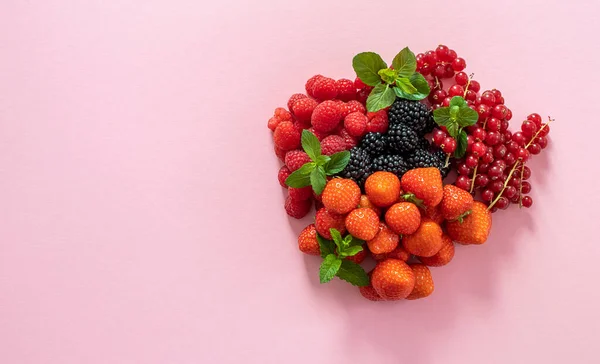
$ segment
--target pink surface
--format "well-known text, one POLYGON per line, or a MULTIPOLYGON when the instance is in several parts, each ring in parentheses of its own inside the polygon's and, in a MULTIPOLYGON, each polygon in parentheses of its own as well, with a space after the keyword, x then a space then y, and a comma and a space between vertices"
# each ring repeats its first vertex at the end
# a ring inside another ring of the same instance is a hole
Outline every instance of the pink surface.
POLYGON ((210 1, 2 1, 0 9, 0 362, 13 364, 188 363, 598 363, 597 336, 600 324, 598 209, 598 171, 597 114, 599 1, 476 1, 386 1, 374 6, 365 1, 210 1), (283 195, 276 178, 278 167, 266 123, 275 106, 285 105, 288 95, 303 90, 304 81, 316 72, 335 77, 352 77, 351 58, 357 52, 374 49, 389 59, 404 45, 420 51, 446 43, 467 59, 468 68, 485 87, 501 89, 517 120, 534 111, 556 118, 549 153, 532 161, 534 209, 496 214, 490 242, 481 247, 460 247, 451 266, 434 270, 436 294, 423 301, 375 304, 362 299, 355 288, 338 281, 320 286, 317 277, 318 259, 305 257, 296 250, 296 233, 307 221, 290 223, 283 209, 283 195))

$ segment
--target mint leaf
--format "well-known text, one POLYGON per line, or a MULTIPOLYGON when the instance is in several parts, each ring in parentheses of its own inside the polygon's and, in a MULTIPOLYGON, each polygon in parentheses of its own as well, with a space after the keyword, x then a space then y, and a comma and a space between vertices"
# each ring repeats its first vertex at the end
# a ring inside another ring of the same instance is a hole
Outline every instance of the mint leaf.
POLYGON ((339 270, 342 264, 342 260, 337 257, 333 254, 328 254, 325 258, 322 263, 319 270, 320 283, 326 283, 330 281, 336 274, 339 270))
POLYGON ((383 60, 378 54, 371 52, 365 52, 357 54, 352 61, 353 68, 360 80, 367 85, 374 86, 380 84, 382 78, 378 75, 379 70, 387 68, 387 64, 383 60))
POLYGON ((325 165, 330 161, 330 157, 326 155, 321 155, 317 157, 315 161, 317 165, 321 166, 325 165))
POLYGON ((412 100, 421 100, 425 98, 429 95, 430 91, 430 87, 426 79, 419 73, 414 73, 409 79, 411 84, 417 91, 413 93, 408 93, 398 89, 399 88, 395 88, 396 95, 401 98, 412 100))
POLYGON ((346 257, 353 256, 362 251, 363 251, 363 247, 361 246, 351 246, 342 250, 339 255, 342 257, 346 257))
POLYGON ((477 112, 466 105, 465 107, 461 107, 457 116, 457 121, 460 127, 465 127, 469 126, 474 125, 476 124, 479 116, 477 112))
POLYGON ((400 78, 396 80, 396 85, 404 92, 402 93, 410 94, 414 94, 418 92, 416 88, 416 87, 413 86, 408 78, 400 78))
POLYGON ((340 232, 336 229, 334 228, 330 228, 330 233, 335 244, 338 248, 338 250, 341 250, 343 247, 343 239, 340 232))
POLYGON ((352 235, 352 240, 350 242, 349 246, 363 246, 365 243, 365 241, 354 237, 352 235))
POLYGON ((460 107, 458 106, 451 106, 449 107, 450 115, 450 119, 453 121, 457 121, 459 110, 460 112, 460 107))
POLYGON ((323 258, 330 254, 335 254, 335 244, 333 241, 325 239, 321 235, 317 233, 317 239, 320 249, 322 259, 323 258))
MULTIPOLYGON (((298 188, 305 187, 311 185, 311 172, 306 173, 306 169, 311 167, 308 162, 302 167, 289 175, 285 182, 289 187, 298 188)), ((314 170, 314 165, 311 170, 314 170)))
POLYGON ((314 134, 306 129, 302 131, 301 142, 302 146, 304 150, 313 161, 316 161, 317 157, 321 155, 321 148, 320 143, 318 139, 314 134))
POLYGON ((433 113, 435 122, 439 125, 446 127, 450 136, 456 138, 458 134, 459 127, 457 122, 452 119, 450 113, 450 107, 443 107, 436 109, 433 113))
POLYGON ((387 68, 386 69, 382 69, 378 71, 379 76, 380 76, 383 81, 389 84, 393 84, 395 81, 397 77, 397 71, 387 68))
POLYGON ((353 236, 349 234, 347 236, 346 234, 346 238, 345 236, 343 242, 344 247, 348 247, 352 241, 353 237, 353 236))
POLYGON ((325 187, 326 183, 327 183, 325 171, 323 166, 318 166, 313 169, 310 175, 310 185, 312 185, 313 191, 318 195, 320 195, 325 187))
POLYGON ((386 84, 379 84, 374 87, 369 96, 366 104, 368 112, 375 112, 385 108, 392 105, 395 99, 395 95, 393 90, 386 84))
POLYGON ((339 278, 348 282, 355 286, 367 286, 370 284, 370 280, 367 274, 363 268, 358 264, 354 262, 347 260, 343 260, 336 274, 339 278))
POLYGON ((395 56, 392 62, 393 68, 398 72, 398 76, 407 78, 411 76, 416 70, 417 64, 415 55, 407 46, 395 56))
POLYGON ((350 151, 343 151, 334 154, 330 156, 330 160, 324 167, 327 175, 332 175, 341 172, 345 168, 348 163, 350 159, 350 151))
POLYGON ((467 133, 463 130, 461 130, 461 131, 457 138, 456 137, 457 142, 457 146, 454 155, 457 158, 461 158, 465 155, 467 147, 467 133))
POLYGON ((449 105, 450 107, 454 106, 463 107, 463 106, 468 107, 468 105, 466 101, 463 97, 459 96, 454 96, 451 100, 449 105))

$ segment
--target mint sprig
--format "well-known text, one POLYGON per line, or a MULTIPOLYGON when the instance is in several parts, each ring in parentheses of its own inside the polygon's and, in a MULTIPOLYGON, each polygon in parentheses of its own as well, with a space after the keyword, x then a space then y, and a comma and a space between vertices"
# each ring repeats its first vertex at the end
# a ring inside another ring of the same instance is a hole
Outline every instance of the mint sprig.
POLYGON ((350 151, 344 151, 336 153, 330 156, 322 155, 320 142, 314 134, 307 130, 303 130, 301 138, 302 147, 312 161, 305 164, 299 169, 290 174, 285 182, 289 187, 298 188, 312 186, 313 190, 317 195, 321 194, 327 182, 327 177, 340 172, 345 168, 349 161, 350 155, 350 151))
POLYGON ((433 115, 435 121, 438 125, 443 126, 447 129, 449 135, 457 141, 457 147, 454 153, 454 157, 461 158, 465 155, 467 147, 467 134, 464 129, 469 126, 475 125, 478 119, 478 113, 474 110, 470 108, 464 98, 459 96, 454 96, 451 100, 448 107, 442 107, 434 110, 433 115))
POLYGON ((321 255, 324 259, 319 270, 320 283, 326 283, 332 280, 335 276, 356 286, 367 286, 369 283, 369 278, 366 272, 360 265, 344 258, 354 256, 363 250, 364 241, 355 238, 349 234, 343 238, 338 230, 332 228, 330 231, 333 240, 328 240, 317 234, 317 238, 321 251, 321 255))
POLYGON ((390 69, 378 54, 371 52, 365 52, 357 54, 353 59, 353 67, 357 75, 366 85, 374 86, 367 100, 367 110, 372 113, 391 106, 397 97, 412 100, 421 100, 427 97, 430 93, 430 89, 429 85, 423 76, 416 71, 417 64, 415 54, 407 47, 399 52, 393 59, 391 68, 390 69))

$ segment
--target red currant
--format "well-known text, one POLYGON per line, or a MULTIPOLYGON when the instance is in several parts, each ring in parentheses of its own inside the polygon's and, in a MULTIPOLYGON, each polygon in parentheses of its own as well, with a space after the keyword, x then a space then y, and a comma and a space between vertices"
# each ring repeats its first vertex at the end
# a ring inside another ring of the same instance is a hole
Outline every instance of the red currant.
POLYGON ((446 154, 454 153, 455 149, 456 151, 457 144, 456 140, 450 137, 446 137, 448 138, 445 138, 442 145, 442 149, 446 154))
POLYGON ((476 111, 477 111, 479 116, 479 120, 485 120, 490 114, 490 107, 487 105, 483 104, 479 104, 477 107, 476 111))
POLYGON ((435 65, 437 63, 438 59, 436 52, 430 50, 425 53, 425 62, 431 65, 435 65))
POLYGON ((541 147, 539 144, 533 143, 532 144, 531 143, 527 149, 532 155, 537 155, 541 153, 541 147))
POLYGON ((488 133, 485 140, 488 145, 493 146, 497 145, 497 144, 501 143, 501 141, 502 135, 498 132, 494 131, 488 133))
POLYGON ((487 186, 490 182, 490 178, 487 175, 483 174, 478 174, 475 179, 475 185, 478 187, 483 187, 487 186))
POLYGON ((478 157, 482 156, 487 152, 487 148, 485 146, 482 142, 475 142, 472 147, 472 152, 474 156, 478 157))
POLYGON ((526 136, 520 131, 518 131, 514 133, 512 137, 512 140, 520 146, 524 146, 526 142, 526 136))
POLYGON ((500 130, 501 122, 500 120, 494 117, 490 117, 486 122, 486 130, 489 132, 497 132, 500 130))
POLYGON ((437 89, 433 91, 432 91, 429 97, 430 101, 435 104, 439 104, 443 102, 443 101, 447 96, 447 94, 445 90, 441 89, 437 89))
POLYGON ((494 161, 494 157, 492 153, 488 152, 484 154, 481 159, 483 163, 489 164, 493 162, 494 161))
POLYGON ((501 120, 501 126, 500 131, 507 131, 509 126, 509 122, 505 119, 503 120, 501 120))
POLYGON ((450 103, 451 99, 451 97, 447 96, 449 97, 444 98, 443 103, 442 101, 442 105, 445 107, 448 107, 450 103))
POLYGON ((465 100, 467 100, 469 102, 475 101, 475 100, 477 96, 476 92, 475 92, 471 90, 467 90, 465 94, 465 100))
POLYGON ((465 160, 465 164, 470 168, 473 168, 477 166, 478 165, 478 161, 477 157, 474 156, 470 154, 470 156, 469 154, 465 160))
POLYGON ((445 66, 442 64, 437 64, 434 68, 433 74, 437 77, 439 78, 443 78, 445 74, 445 66))
POLYGON ((462 163, 457 166, 457 171, 459 175, 470 175, 471 173, 471 169, 465 164, 467 163, 462 163))
POLYGON ((463 86, 467 85, 468 81, 468 75, 464 72, 457 72, 455 76, 455 80, 456 84, 463 86))
POLYGON ((505 197, 500 197, 497 201, 495 205, 498 209, 504 210, 508 208, 510 203, 510 201, 505 197))
POLYGON ((460 175, 457 179, 455 183, 456 187, 460 188, 466 191, 468 191, 470 190, 471 182, 470 178, 465 175, 460 175))
POLYGON ((503 134, 505 141, 509 141, 512 140, 512 132, 509 130, 505 130, 504 129, 503 134))
POLYGON ((529 158, 530 154, 529 151, 524 148, 519 148, 519 149, 516 155, 518 159, 524 162, 526 162, 529 158))
POLYGON ((505 145, 501 144, 494 147, 494 157, 497 159, 503 159, 507 152, 507 148, 505 145))
POLYGON ((447 46, 443 45, 439 45, 436 49, 435 51, 437 56, 437 59, 443 61, 447 61, 448 59, 449 48, 447 46))
POLYGON ((508 198, 510 199, 517 195, 518 193, 517 189, 513 186, 507 186, 502 194, 503 196, 508 198))
POLYGON ((487 105, 493 108, 496 103, 495 97, 491 91, 485 91, 481 96, 482 103, 487 105))
POLYGON ((521 201, 522 206, 526 208, 528 208, 532 206, 533 202, 532 198, 529 196, 524 196, 521 201))
POLYGON ((447 134, 443 131, 441 130, 436 128, 433 133, 432 141, 435 145, 439 147, 447 136, 447 134))
POLYGON ((456 85, 451 86, 448 92, 448 93, 450 97, 457 96, 463 96, 464 92, 464 88, 461 86, 456 84, 456 85))
POLYGON ((499 98, 496 98, 496 103, 499 104, 503 105, 505 102, 504 97, 500 96, 499 98))
POLYGON ((539 132, 538 136, 544 137, 548 135, 550 131, 550 129, 549 125, 545 124, 547 125, 542 126, 539 132))
POLYGON ((471 80, 469 85, 468 89, 474 91, 475 93, 479 92, 481 87, 479 82, 475 80, 471 80))
POLYGON ((535 125, 539 128, 542 126, 542 119, 540 115, 536 113, 531 113, 527 118, 527 120, 533 121, 535 125))
POLYGON ((424 58, 424 54, 420 53, 416 55, 417 69, 418 70, 420 70, 424 64, 425 62, 424 58))
POLYGON ((432 72, 433 68, 429 63, 424 63, 422 67, 420 69, 420 73, 425 76, 430 74, 432 72))
POLYGON ((495 180, 499 178, 503 174, 503 170, 499 167, 497 166, 493 166, 489 168, 487 174, 492 180, 495 180))
POLYGON ((478 167, 478 173, 485 174, 488 172, 489 168, 489 164, 481 163, 478 167))
POLYGON ((504 185, 502 181, 496 180, 497 181, 493 181, 489 184, 491 190, 496 193, 500 193, 504 187, 504 185))
POLYGON ((548 140, 547 137, 536 137, 534 142, 540 146, 542 150, 546 148, 548 144, 548 140))
POLYGON ((458 71, 463 71, 466 67, 466 63, 464 59, 459 57, 459 58, 454 59, 452 62, 452 66, 455 71, 460 72, 458 71))
POLYGON ((457 58, 457 54, 454 50, 450 49, 449 50, 447 56, 448 57, 447 60, 448 62, 452 62, 457 58))
POLYGON ((483 190, 481 194, 481 197, 483 201, 487 202, 491 202, 494 198, 494 193, 491 189, 487 188, 488 189, 483 190))
POLYGON ((507 109, 507 112, 504 120, 509 121, 512 119, 512 111, 509 109, 507 109))
POLYGON ((524 166, 523 173, 523 180, 528 180, 531 176, 531 170, 528 166, 524 166))
POLYGON ((537 130, 537 126, 535 125, 533 121, 527 120, 526 120, 522 122, 521 128, 523 135, 529 138, 530 138, 535 134, 537 130))
POLYGON ((501 119, 501 120, 506 118, 506 115, 508 110, 505 105, 500 104, 499 105, 495 105, 492 110, 492 115, 496 118, 501 119))
POLYGON ((502 96, 501 92, 500 91, 496 89, 492 89, 491 91, 495 98, 498 98, 502 96))
POLYGON ((514 153, 516 153, 519 149, 520 147, 518 143, 513 140, 512 140, 506 144, 507 147, 509 152, 514 153))
POLYGON ((485 130, 480 127, 475 126, 471 126, 470 129, 471 134, 475 139, 477 141, 481 141, 485 140, 486 136, 486 134, 485 130))
POLYGON ((452 68, 451 64, 446 64, 445 67, 445 73, 444 77, 446 78, 450 78, 454 77, 455 73, 454 69, 452 68))
POLYGON ((507 152, 503 159, 506 163, 508 165, 512 165, 515 163, 516 159, 515 155, 511 152, 507 152))
POLYGON ((526 194, 530 193, 531 191, 531 184, 529 182, 525 181, 524 180, 521 184, 521 193, 526 194))
POLYGON ((513 176, 509 182, 509 185, 515 187, 515 188, 519 188, 521 186, 521 182, 519 178, 520 177, 513 176))

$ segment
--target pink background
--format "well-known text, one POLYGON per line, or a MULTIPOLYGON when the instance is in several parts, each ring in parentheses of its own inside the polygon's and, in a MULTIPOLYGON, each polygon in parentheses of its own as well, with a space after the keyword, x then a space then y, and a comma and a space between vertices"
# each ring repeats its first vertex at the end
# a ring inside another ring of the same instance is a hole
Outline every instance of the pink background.
POLYGON ((598 208, 598 111, 599 1, 388 1, 371 4, 366 1, 210 1, 30 1, 2 0, 0 10, 0 362, 13 364, 180 363, 599 363, 597 340, 600 323, 598 208), (306 79, 316 73, 336 77, 352 77, 351 58, 357 51, 376 50, 389 59, 405 45, 420 52, 443 42, 456 49, 485 88, 500 88, 517 121, 531 112, 554 116, 551 148, 532 162, 534 208, 524 211, 512 210, 495 215, 493 232, 486 246, 458 248, 453 264, 434 271, 436 294, 422 301, 375 304, 362 299, 355 288, 339 281, 320 286, 317 277, 318 260, 298 253, 295 234, 309 221, 290 222, 283 209, 283 195, 276 178, 278 167, 266 123, 274 108, 285 104, 289 95, 302 90, 306 79))

